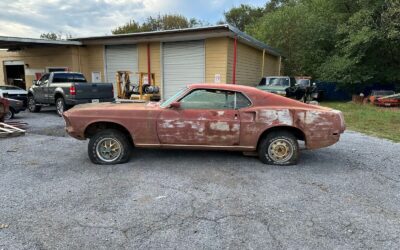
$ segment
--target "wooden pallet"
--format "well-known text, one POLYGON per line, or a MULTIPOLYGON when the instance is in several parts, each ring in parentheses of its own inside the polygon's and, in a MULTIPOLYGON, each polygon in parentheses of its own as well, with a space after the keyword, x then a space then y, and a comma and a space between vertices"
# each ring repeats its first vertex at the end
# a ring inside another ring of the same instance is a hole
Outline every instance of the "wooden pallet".
POLYGON ((5 123, 1 123, 0 121, 0 138, 11 137, 24 135, 26 131, 17 127, 5 123))

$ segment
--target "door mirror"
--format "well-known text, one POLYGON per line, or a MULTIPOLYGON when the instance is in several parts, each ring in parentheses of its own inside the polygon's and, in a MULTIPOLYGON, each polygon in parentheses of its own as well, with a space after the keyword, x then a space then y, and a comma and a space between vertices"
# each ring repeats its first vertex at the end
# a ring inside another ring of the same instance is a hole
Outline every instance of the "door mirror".
POLYGON ((33 80, 33 85, 38 86, 39 85, 39 81, 37 80, 33 80))
POLYGON ((179 102, 173 102, 170 104, 170 108, 177 109, 179 109, 181 106, 179 102))

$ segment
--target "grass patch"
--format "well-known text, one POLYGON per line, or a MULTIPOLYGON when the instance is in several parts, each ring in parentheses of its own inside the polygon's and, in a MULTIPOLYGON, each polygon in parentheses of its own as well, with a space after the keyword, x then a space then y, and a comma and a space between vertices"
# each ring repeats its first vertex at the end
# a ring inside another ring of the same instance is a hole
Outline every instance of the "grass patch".
POLYGON ((351 102, 323 102, 321 105, 339 110, 343 112, 345 117, 346 126, 348 129, 383 138, 389 139, 396 142, 400 142, 400 108, 384 108, 371 105, 365 105, 355 104, 351 102))

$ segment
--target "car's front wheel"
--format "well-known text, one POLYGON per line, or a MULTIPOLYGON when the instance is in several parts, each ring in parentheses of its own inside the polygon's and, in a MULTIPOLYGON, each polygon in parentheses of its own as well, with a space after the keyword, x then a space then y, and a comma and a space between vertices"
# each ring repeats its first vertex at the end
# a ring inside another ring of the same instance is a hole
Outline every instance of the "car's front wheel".
POLYGON ((291 133, 287 131, 274 131, 263 137, 258 147, 258 154, 261 161, 266 164, 275 165, 293 165, 297 164, 299 153, 299 146, 296 137, 291 133))
POLYGON ((28 108, 30 112, 40 112, 41 108, 41 106, 37 105, 35 100, 33 96, 32 95, 28 97, 28 108))
POLYGON ((122 133, 118 130, 112 129, 107 129, 100 131, 91 137, 88 146, 88 154, 91 161, 96 164, 107 165, 124 163, 129 161, 131 150, 131 145, 127 137, 122 133))

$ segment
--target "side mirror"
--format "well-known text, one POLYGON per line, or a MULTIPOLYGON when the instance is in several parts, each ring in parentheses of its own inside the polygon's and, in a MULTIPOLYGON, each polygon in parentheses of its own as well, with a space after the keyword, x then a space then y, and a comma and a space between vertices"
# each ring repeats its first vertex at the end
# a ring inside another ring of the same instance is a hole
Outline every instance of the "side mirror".
POLYGON ((32 83, 33 81, 33 85, 38 86, 38 80, 33 80, 32 83))
POLYGON ((173 102, 170 104, 170 108, 177 109, 179 109, 181 106, 182 105, 178 102, 173 102))

